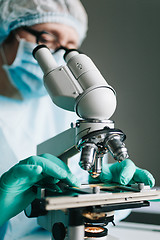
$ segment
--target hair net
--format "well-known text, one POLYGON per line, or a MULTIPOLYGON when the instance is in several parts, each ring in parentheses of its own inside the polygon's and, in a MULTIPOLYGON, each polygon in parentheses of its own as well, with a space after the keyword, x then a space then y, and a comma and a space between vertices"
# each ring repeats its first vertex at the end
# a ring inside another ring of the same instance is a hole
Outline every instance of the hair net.
POLYGON ((0 43, 4 41, 11 31, 19 27, 24 26, 30 26, 41 23, 50 22, 60 23, 68 25, 72 27, 78 32, 80 44, 86 36, 87 28, 87 15, 85 10, 80 1, 81 0, 0 0, 0 43))

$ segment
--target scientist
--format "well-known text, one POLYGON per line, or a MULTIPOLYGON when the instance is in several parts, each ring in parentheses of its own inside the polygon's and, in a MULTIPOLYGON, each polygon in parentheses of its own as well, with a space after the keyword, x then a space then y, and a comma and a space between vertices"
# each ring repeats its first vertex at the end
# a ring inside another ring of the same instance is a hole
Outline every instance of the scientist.
MULTIPOLYGON (((0 239, 7 239, 18 240, 30 233, 40 230, 35 219, 27 219, 22 211, 36 197, 31 187, 37 182, 43 185, 47 182, 51 183, 54 187, 59 179, 72 186, 79 186, 82 174, 77 175, 78 179, 74 175, 77 170, 72 168, 71 170, 59 159, 48 154, 40 156, 36 156, 36 146, 47 139, 67 129, 76 118, 75 114, 68 112, 57 107, 51 102, 43 85, 41 69, 32 55, 32 51, 37 44, 44 43, 51 49, 56 60, 59 64, 63 62, 63 57, 54 52, 54 49, 62 45, 68 48, 76 48, 80 46, 86 35, 87 29, 87 15, 82 5, 79 0, 0 0, 0 143, 0 151, 1 155, 0 162, 0 235, 0 239)), ((152 186, 154 185, 154 179, 148 171, 137 168, 131 160, 127 159, 120 164, 115 163, 111 165, 105 164, 98 181, 113 181, 124 184, 127 184, 132 181, 143 182, 152 186)))

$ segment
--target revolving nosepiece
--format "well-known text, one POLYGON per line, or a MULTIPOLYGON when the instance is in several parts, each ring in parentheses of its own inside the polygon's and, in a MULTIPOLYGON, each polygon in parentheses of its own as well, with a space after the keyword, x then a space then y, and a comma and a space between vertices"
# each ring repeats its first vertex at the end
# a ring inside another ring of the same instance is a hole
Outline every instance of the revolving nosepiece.
POLYGON ((108 152, 111 154, 116 161, 120 162, 130 157, 129 156, 128 151, 124 143, 126 136, 121 130, 107 127, 104 128, 100 130, 94 131, 82 137, 78 143, 78 148, 81 152, 81 155, 79 164, 81 168, 89 172, 90 175, 94 178, 98 177, 100 174, 102 170, 102 163, 104 155, 108 152))

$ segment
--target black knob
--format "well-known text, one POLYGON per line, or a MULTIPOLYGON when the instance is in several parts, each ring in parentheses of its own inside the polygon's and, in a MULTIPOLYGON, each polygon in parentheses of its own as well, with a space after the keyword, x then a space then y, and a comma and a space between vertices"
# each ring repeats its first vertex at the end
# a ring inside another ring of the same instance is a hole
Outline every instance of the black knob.
POLYGON ((66 229, 63 223, 61 222, 57 222, 59 223, 55 223, 52 228, 52 234, 55 240, 64 240, 66 235, 66 229))
POLYGON ((47 214, 47 211, 45 210, 43 205, 44 205, 42 200, 40 199, 35 199, 24 211, 26 216, 29 218, 35 217, 42 216, 47 214))

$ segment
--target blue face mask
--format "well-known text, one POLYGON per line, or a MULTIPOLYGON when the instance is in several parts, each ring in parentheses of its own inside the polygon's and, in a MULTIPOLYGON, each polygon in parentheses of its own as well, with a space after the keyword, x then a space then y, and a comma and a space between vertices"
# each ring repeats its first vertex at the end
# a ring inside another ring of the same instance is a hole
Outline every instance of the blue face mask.
POLYGON ((48 93, 47 92, 43 84, 43 74, 37 62, 32 55, 32 52, 36 45, 36 44, 28 42, 23 39, 19 39, 19 45, 16 57, 14 61, 11 65, 4 64, 3 67, 7 74, 10 81, 19 91, 22 96, 23 99, 28 98, 34 98, 44 96, 48 93))
POLYGON ((65 53, 65 50, 61 49, 57 51, 56 52, 52 51, 53 56, 58 65, 59 66, 64 65, 62 66, 66 65, 66 63, 63 57, 65 53))

